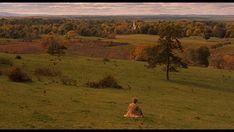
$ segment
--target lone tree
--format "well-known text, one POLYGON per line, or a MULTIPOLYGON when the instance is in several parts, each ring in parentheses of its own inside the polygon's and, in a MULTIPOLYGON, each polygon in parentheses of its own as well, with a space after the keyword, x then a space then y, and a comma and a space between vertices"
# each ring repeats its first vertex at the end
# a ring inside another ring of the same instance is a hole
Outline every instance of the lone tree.
POLYGON ((148 58, 147 59, 149 65, 148 66, 149 68, 153 68, 157 66, 155 65, 162 65, 162 64, 166 65, 166 79, 169 80, 169 72, 173 70, 176 70, 176 67, 180 66, 184 68, 187 68, 187 64, 183 62, 182 63, 182 58, 181 58, 175 54, 179 52, 177 51, 183 52, 183 49, 179 40, 177 39, 182 37, 183 30, 178 26, 173 24, 166 24, 166 25, 161 27, 160 30, 159 34, 160 36, 158 40, 158 45, 152 47, 147 49, 146 52, 148 58))
POLYGON ((59 36, 57 36, 52 32, 48 33, 45 37, 43 37, 41 42, 44 48, 46 48, 48 53, 52 55, 57 55, 59 56, 65 53, 64 50, 68 48, 65 47, 66 42, 67 41, 63 39, 58 37, 59 36))
POLYGON ((65 47, 66 42, 67 43, 65 39, 61 38, 60 38, 55 34, 53 32, 49 32, 51 33, 48 33, 48 35, 44 36, 41 41, 42 46, 47 49, 47 53, 51 54, 51 55, 55 56, 54 59, 51 59, 53 66, 52 66, 54 71, 55 69, 55 65, 59 62, 57 61, 61 61, 60 56, 63 54, 65 54, 64 50, 68 48, 65 47))

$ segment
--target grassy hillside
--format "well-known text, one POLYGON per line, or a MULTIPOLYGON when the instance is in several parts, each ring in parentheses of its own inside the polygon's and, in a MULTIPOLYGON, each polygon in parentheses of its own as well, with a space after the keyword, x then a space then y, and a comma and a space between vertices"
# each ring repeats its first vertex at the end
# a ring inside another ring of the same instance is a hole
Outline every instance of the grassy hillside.
MULTIPOLYGON (((134 128, 234 128, 234 100, 234 71, 229 71, 219 70, 211 68, 205 68, 189 67, 189 69, 182 69, 177 73, 171 73, 171 82, 165 81, 165 73, 161 71, 159 67, 155 69, 148 69, 144 67, 145 63, 141 62, 120 60, 114 60, 104 63, 102 58, 92 58, 77 56, 64 56, 58 67, 65 75, 77 80, 79 86, 69 86, 63 85, 57 77, 53 78, 42 78, 40 82, 33 74, 34 68, 51 65, 50 59, 54 57, 44 54, 33 55, 31 54, 23 54, 21 60, 17 60, 13 54, 5 54, 1 53, 0 56, 11 59, 15 65, 22 66, 32 78, 34 82, 28 83, 22 83, 10 82, 6 76, 0 75, 0 128, 100 128, 104 129, 113 128, 125 128, 129 129, 134 128), (84 85, 88 80, 92 81, 101 79, 106 74, 114 75, 124 89, 113 89, 109 88, 103 89, 97 89, 89 88, 84 85), (139 106, 143 109, 145 118, 141 119, 126 119, 123 116, 127 109, 128 104, 133 96, 139 97, 139 106)), ((1 69, 5 67, 0 65, 1 69)))

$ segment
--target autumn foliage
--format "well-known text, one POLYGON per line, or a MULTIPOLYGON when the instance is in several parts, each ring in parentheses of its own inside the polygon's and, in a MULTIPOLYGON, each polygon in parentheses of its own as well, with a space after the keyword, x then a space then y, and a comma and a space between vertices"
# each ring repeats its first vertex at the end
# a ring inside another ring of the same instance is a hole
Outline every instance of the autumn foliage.
POLYGON ((234 56, 233 54, 229 54, 225 55, 218 54, 216 55, 212 55, 210 61, 210 65, 216 68, 221 69, 234 70, 234 56))
POLYGON ((54 55, 60 55, 66 53, 63 51, 67 48, 65 46, 67 43, 67 41, 63 38, 58 37, 57 35, 52 32, 50 32, 50 33, 42 38, 41 43, 44 48, 46 48, 48 53, 54 55))
POLYGON ((150 47, 148 46, 138 46, 136 47, 131 51, 130 58, 131 59, 138 61, 146 61, 147 59, 146 49, 150 47))

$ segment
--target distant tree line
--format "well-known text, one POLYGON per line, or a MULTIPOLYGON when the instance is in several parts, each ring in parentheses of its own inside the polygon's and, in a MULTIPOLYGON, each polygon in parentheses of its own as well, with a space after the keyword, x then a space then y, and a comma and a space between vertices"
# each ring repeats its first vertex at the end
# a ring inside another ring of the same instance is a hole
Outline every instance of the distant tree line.
POLYGON ((197 36, 201 36, 205 39, 209 39, 210 37, 227 38, 234 38, 234 23, 230 22, 206 21, 181 20, 171 21, 162 20, 154 21, 148 21, 138 20, 134 22, 131 20, 120 19, 100 20, 78 19, 58 18, 50 18, 52 19, 44 18, 2 18, 0 21, 0 38, 9 38, 30 40, 38 38, 45 34, 52 32, 59 35, 64 35, 72 31, 78 35, 85 36, 92 36, 108 38, 113 38, 117 34, 148 34, 159 35, 160 26, 161 28, 166 24, 172 23, 177 26, 180 26, 182 30, 182 37, 197 36))

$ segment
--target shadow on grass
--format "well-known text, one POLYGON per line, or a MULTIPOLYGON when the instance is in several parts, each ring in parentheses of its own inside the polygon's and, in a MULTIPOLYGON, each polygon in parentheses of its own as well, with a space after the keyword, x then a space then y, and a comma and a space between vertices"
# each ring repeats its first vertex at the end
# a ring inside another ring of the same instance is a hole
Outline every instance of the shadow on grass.
POLYGON ((209 89, 221 91, 232 92, 234 92, 234 89, 224 87, 226 86, 224 85, 223 84, 223 88, 222 88, 218 86, 216 86, 212 84, 206 84, 201 82, 199 83, 200 82, 195 82, 188 80, 170 80, 170 83, 174 83, 178 84, 183 85, 194 87, 194 86, 197 87, 203 88, 205 89, 209 89))
POLYGON ((45 122, 45 123, 49 121, 53 121, 55 119, 52 119, 49 115, 38 113, 40 112, 34 112, 32 115, 32 117, 38 121, 40 121, 45 122))

